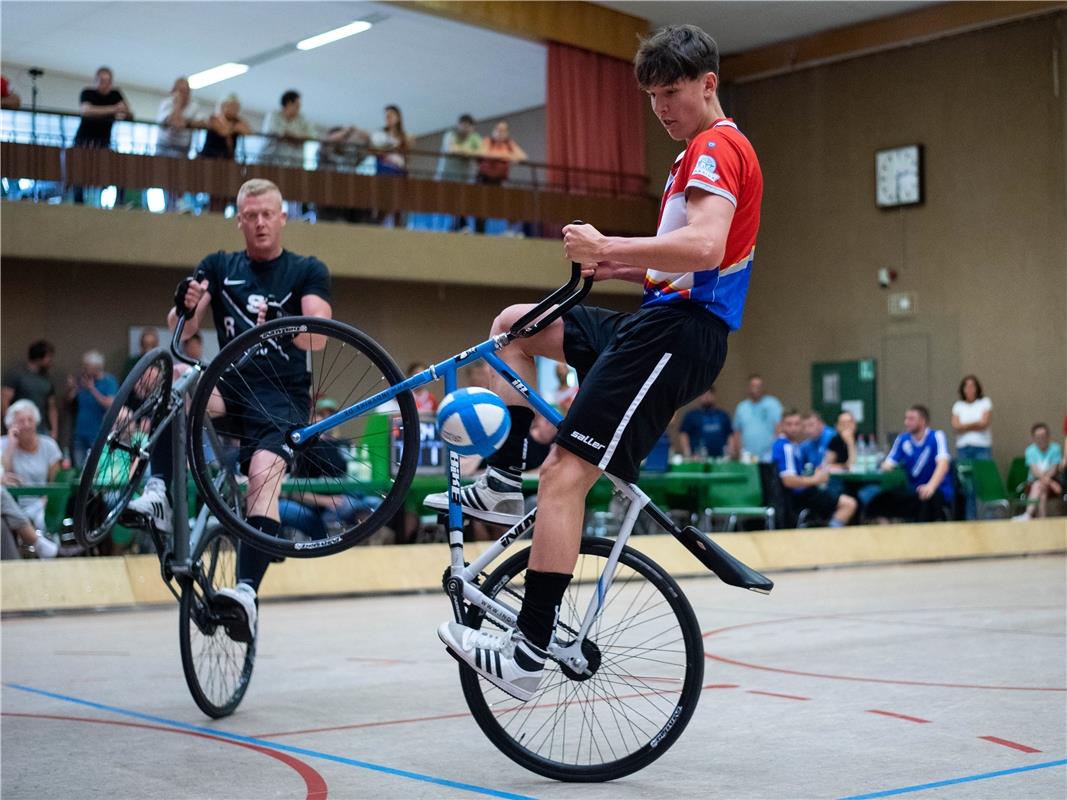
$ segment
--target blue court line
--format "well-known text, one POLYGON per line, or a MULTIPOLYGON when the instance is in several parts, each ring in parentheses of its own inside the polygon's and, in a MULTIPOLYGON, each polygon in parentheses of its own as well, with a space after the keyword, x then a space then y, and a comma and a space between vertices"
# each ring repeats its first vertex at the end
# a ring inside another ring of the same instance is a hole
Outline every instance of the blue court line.
POLYGON ((1067 765, 1067 759, 1063 759, 1010 769, 967 776, 924 784, 898 788, 871 793, 840 798, 840 800, 868 800, 902 794, 916 792, 958 784, 994 778, 1036 770, 1067 765))
POLYGON ((417 773, 284 744, 191 724, 121 708, 14 683, 4 683, 6 687, 116 714, 157 723, 169 726, 286 752, 343 764, 390 775, 508 800, 535 800, 530 797, 417 773))

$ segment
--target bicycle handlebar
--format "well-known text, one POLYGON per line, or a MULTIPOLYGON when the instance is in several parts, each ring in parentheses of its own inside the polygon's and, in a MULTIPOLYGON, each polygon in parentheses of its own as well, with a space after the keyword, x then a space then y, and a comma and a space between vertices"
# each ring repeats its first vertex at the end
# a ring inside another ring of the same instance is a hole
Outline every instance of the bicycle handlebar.
MULTIPOLYGON (((170 344, 170 349, 171 353, 175 359, 190 366, 199 366, 201 362, 186 355, 182 349, 182 334, 187 320, 192 318, 193 310, 186 309, 184 313, 177 314, 177 320, 170 344)), ((193 281, 198 281, 202 280, 204 276, 202 270, 197 270, 192 277, 193 281)))
MULTIPOLYGON (((582 281, 581 276, 581 263, 572 262, 570 281, 542 300, 512 325, 508 333, 509 339, 530 337, 538 333, 583 300, 591 289, 594 282, 593 278, 589 277, 582 281)), ((579 220, 575 220, 571 224, 585 224, 579 220)))

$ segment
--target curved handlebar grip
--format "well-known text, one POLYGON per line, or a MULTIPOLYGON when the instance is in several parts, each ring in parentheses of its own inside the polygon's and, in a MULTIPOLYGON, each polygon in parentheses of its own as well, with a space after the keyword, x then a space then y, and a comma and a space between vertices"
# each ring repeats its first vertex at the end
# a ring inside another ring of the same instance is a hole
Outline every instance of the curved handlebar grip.
MULTIPOLYGON (((197 366, 200 362, 187 356, 182 349, 181 342, 182 334, 187 321, 192 318, 195 309, 190 309, 186 308, 183 314, 177 315, 177 321, 170 344, 170 350, 175 359, 190 366, 197 366)), ((198 282, 204 279, 204 274, 203 270, 198 268, 194 273, 192 277, 194 281, 198 282)))

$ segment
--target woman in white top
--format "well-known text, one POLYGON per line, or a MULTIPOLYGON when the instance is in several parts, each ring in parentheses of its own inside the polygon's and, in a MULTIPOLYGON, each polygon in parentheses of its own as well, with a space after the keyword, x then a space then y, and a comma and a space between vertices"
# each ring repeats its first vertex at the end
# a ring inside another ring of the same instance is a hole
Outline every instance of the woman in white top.
POLYGON ((991 399, 984 396, 982 386, 975 375, 967 375, 962 379, 958 390, 960 398, 952 407, 952 426, 957 434, 956 443, 957 457, 965 459, 991 459, 992 455, 991 415, 993 406, 991 399))
MULTIPOLYGON (((8 428, 8 435, 0 439, 0 461, 3 467, 3 485, 14 486, 50 483, 61 466, 62 454, 56 442, 49 436, 37 432, 40 414, 35 404, 28 400, 19 400, 8 408, 4 421, 8 428)), ((43 531, 47 497, 19 497, 19 504, 36 528, 43 531)))

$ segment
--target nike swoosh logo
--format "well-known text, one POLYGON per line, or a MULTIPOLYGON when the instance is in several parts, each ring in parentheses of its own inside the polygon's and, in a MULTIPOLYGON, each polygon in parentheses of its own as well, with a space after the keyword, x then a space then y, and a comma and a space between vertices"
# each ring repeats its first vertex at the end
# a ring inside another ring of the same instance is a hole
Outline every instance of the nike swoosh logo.
POLYGON ((229 286, 245 284, 245 280, 232 280, 228 278, 224 278, 224 285, 229 286))

